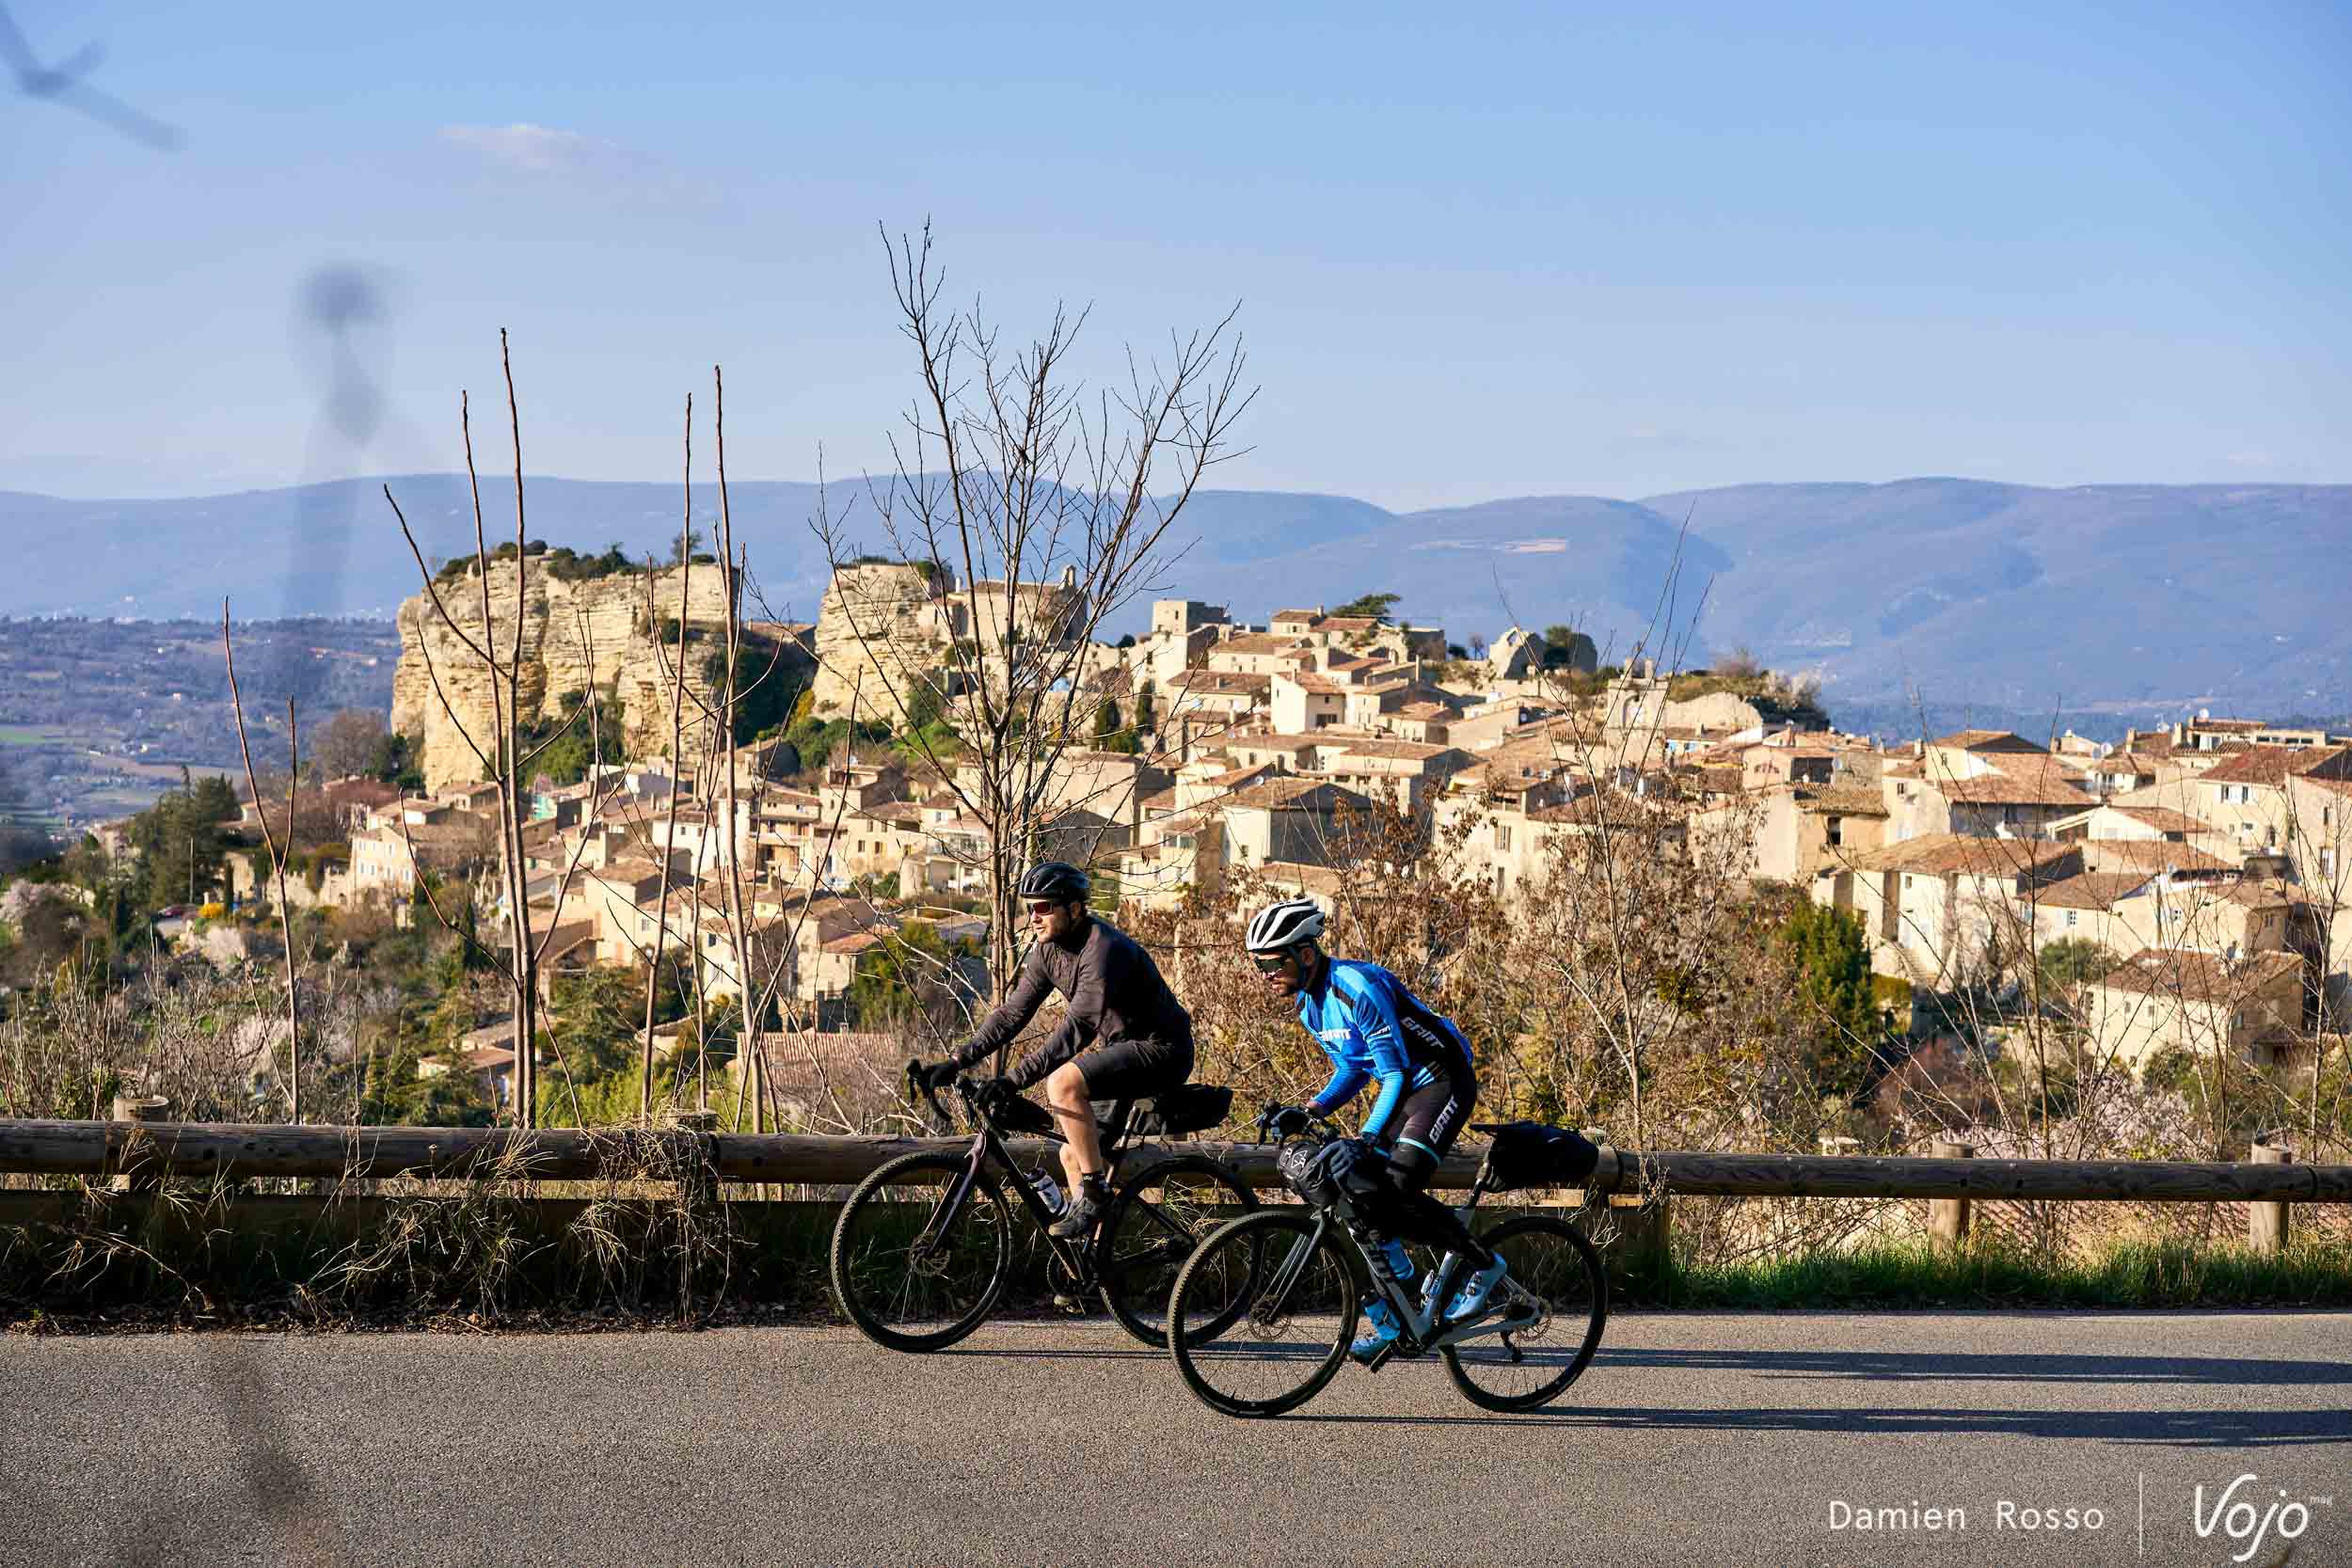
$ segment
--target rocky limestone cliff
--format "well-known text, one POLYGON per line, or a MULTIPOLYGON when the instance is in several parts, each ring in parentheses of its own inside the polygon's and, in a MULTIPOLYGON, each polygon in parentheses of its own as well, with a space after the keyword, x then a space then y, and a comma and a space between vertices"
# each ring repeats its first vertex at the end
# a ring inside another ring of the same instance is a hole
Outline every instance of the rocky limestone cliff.
POLYGON ((846 718, 853 703, 860 717, 895 724, 918 675, 945 684, 959 669, 969 679, 977 654, 979 676, 1000 692, 1009 677, 1005 651, 1008 633, 1024 642, 1060 642, 1080 634, 1088 600, 1070 571, 1051 583, 983 581, 959 589, 951 570, 934 563, 860 562, 838 567, 824 597, 813 642, 818 664, 812 706, 820 718, 846 718), (960 661, 953 651, 955 643, 965 643, 967 657, 960 661))
MULTIPOLYGON (((646 578, 638 572, 587 579, 559 579, 535 567, 529 574, 522 613, 520 718, 525 724, 561 713, 566 695, 596 690, 617 696, 628 755, 641 757, 668 752, 672 727, 667 652, 657 650, 648 626, 646 578)), ((484 642, 483 582, 477 570, 435 585, 453 629, 422 594, 405 601, 396 617, 403 648, 394 677, 391 726, 420 741, 421 766, 429 789, 477 782, 485 773, 475 748, 490 753, 494 727, 490 671, 467 643, 484 642)), ((687 689, 710 699, 704 665, 723 638, 727 591, 723 570, 715 565, 696 565, 686 583, 687 689)), ((514 647, 517 607, 512 561, 493 563, 489 577, 489 621, 495 653, 502 662, 514 647)), ((707 752, 715 728, 690 698, 686 709, 683 766, 691 768, 707 752)), ((679 619, 682 567, 655 573, 651 594, 656 615, 664 623, 679 619)))
POLYGON ((821 718, 846 717, 853 707, 861 718, 895 723, 914 675, 940 666, 947 657, 946 620, 932 582, 949 583, 946 571, 901 562, 845 564, 836 571, 823 597, 814 641, 818 665, 812 707, 821 718))

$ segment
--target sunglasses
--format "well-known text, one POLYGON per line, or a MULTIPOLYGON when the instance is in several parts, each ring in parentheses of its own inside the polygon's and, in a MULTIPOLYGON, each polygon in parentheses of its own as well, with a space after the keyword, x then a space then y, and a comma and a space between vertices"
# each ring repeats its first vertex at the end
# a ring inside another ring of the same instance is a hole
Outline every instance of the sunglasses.
POLYGON ((1295 956, 1288 951, 1273 955, 1253 955, 1253 963, 1260 974, 1268 975, 1277 974, 1296 962, 1295 956))
POLYGON ((1033 916, 1049 914, 1064 906, 1053 901, 1037 901, 1026 904, 1026 912, 1033 916))

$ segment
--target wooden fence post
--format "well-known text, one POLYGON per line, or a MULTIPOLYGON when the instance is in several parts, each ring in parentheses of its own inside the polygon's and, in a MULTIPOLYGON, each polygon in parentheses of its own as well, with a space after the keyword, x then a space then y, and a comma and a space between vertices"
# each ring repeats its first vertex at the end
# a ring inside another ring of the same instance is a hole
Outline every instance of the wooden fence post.
MULTIPOLYGON (((2283 1250, 2287 1244, 2290 1233, 2289 1203, 2283 1200, 2250 1202, 2248 1207, 2248 1242, 2250 1250, 2258 1254, 2275 1254, 2283 1250)), ((2258 1164, 2283 1164, 2293 1163, 2292 1149, 2283 1145, 2257 1142, 2251 1148, 2251 1163, 2258 1164)))
POLYGON ((172 1102, 166 1097, 119 1094, 113 1101, 112 1117, 115 1121, 127 1121, 135 1124, 122 1145, 121 1170, 112 1182, 114 1190, 142 1193, 157 1192, 163 1187, 161 1165, 151 1135, 143 1131, 144 1125, 170 1120, 172 1102))
POLYGON ((673 1131, 675 1169, 677 1187, 676 1238, 678 1305, 681 1323, 696 1323, 714 1252, 724 1253, 724 1221, 712 1142, 719 1117, 715 1111, 688 1111, 673 1107, 664 1113, 664 1122, 673 1131))
MULTIPOLYGON (((1965 1241, 1969 1226, 1971 1199, 1962 1198, 1935 1198, 1930 1200, 1930 1227, 1934 1243, 1941 1250, 1957 1250, 1965 1241)), ((1931 1154, 1932 1158, 1956 1160, 1973 1158, 1975 1150, 1972 1145, 1938 1138, 1931 1143, 1931 1154)))

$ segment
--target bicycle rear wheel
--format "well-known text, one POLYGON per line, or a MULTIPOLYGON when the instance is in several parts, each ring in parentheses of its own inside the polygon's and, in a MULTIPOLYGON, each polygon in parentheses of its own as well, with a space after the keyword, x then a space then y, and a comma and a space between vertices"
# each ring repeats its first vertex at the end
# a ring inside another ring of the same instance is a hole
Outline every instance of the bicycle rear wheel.
MULTIPOLYGON (((1203 1237, 1227 1219, 1256 1209, 1255 1197, 1226 1164, 1206 1155, 1185 1153, 1154 1163, 1120 1185, 1096 1243, 1094 1263, 1104 1304, 1128 1333, 1153 1349, 1166 1347, 1166 1315, 1175 1276, 1203 1237)), ((1246 1299, 1235 1299, 1195 1325, 1196 1339, 1205 1339, 1224 1331, 1247 1307, 1246 1299)))
POLYGON ((1445 1348, 1441 1352, 1448 1371, 1464 1396, 1485 1409, 1510 1412, 1534 1409, 1551 1401, 1584 1370, 1595 1354, 1607 1319, 1607 1277, 1591 1242, 1570 1223, 1549 1216, 1527 1216, 1505 1221, 1479 1238, 1505 1259, 1508 1275, 1493 1295, 1496 1322, 1525 1319, 1523 1325, 1445 1348))
POLYGON ((836 1221, 830 1250, 831 1275, 839 1307, 862 1334, 887 1348, 914 1354, 941 1349, 964 1338, 988 1317, 1003 1289, 1009 1266, 1011 1212, 993 1177, 984 1171, 950 1208, 969 1164, 964 1155, 925 1151, 902 1156, 871 1172, 846 1201, 836 1221))
POLYGON ((1225 1414, 1244 1418, 1278 1416, 1313 1398, 1336 1374, 1356 1332, 1363 1286, 1361 1260, 1336 1224, 1319 1224, 1313 1210, 1294 1206, 1261 1211, 1231 1221, 1212 1232, 1182 1267, 1171 1293, 1167 1319, 1168 1344, 1182 1378, 1198 1399, 1225 1414), (1217 1333, 1197 1332, 1220 1323, 1231 1325, 1217 1333))

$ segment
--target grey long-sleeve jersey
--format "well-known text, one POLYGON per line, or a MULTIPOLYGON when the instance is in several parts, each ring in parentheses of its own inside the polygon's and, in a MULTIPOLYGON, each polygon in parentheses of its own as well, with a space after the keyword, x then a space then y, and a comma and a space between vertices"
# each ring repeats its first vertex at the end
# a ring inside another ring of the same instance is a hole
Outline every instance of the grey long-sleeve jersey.
POLYGON ((1090 915, 1070 944, 1041 940, 1028 951, 1014 987, 953 1058, 966 1068, 1017 1037, 1053 990, 1069 1000, 1065 1020, 1042 1043, 1023 1057, 1009 1076, 1025 1089, 1098 1039, 1151 1038, 1190 1044, 1191 1019, 1170 991, 1149 954, 1128 935, 1090 915))

